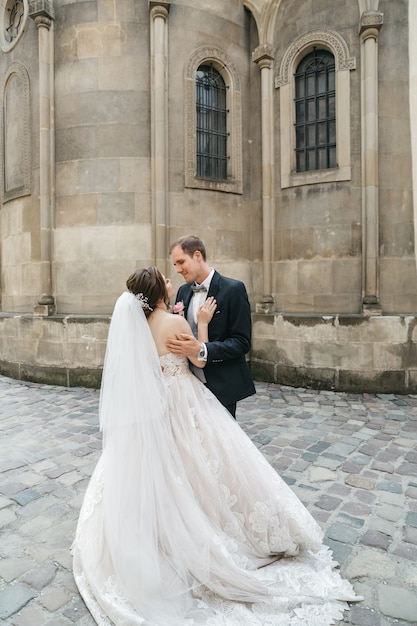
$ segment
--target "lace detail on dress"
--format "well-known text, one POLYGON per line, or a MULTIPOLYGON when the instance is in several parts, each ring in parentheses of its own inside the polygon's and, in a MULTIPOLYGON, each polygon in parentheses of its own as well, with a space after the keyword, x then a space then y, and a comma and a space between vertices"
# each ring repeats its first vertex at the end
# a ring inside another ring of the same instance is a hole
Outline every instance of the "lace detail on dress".
POLYGON ((190 375, 189 363, 187 358, 167 353, 159 357, 163 374, 166 377, 186 375, 190 375))
POLYGON ((94 595, 91 590, 87 579, 84 573, 80 573, 75 570, 74 573, 77 585, 82 596, 96 623, 102 626, 114 626, 114 624, 105 613, 95 599, 94 595))
POLYGON ((84 503, 80 513, 79 523, 82 524, 92 515, 94 511, 96 506, 102 501, 104 484, 104 480, 103 471, 101 466, 97 466, 95 470, 95 476, 94 476, 97 487, 96 490, 88 489, 85 495, 84 503))
MULTIPOLYGON (((119 469, 118 461, 109 465, 106 446, 90 482, 81 511, 74 546, 74 572, 76 583, 98 626, 142 626, 153 624, 174 626, 329 626, 342 619, 348 602, 359 600, 349 582, 341 578, 328 548, 322 545, 322 531, 294 493, 270 465, 208 388, 195 377, 186 358, 167 353, 154 361, 163 384, 154 386, 155 401, 136 403, 141 412, 136 426, 144 425, 145 437, 133 437, 129 422, 124 420, 124 429, 116 428, 107 446, 119 435, 125 437, 124 457, 126 472, 122 474, 113 498, 108 502, 109 484, 119 469), (106 514, 126 503, 121 521, 117 568, 106 514), (124 527, 133 519, 139 523, 132 525, 131 541, 125 542, 124 527), (105 460, 106 487, 103 491, 103 456, 105 460), (132 484, 128 500, 122 496, 132 484)), ((112 409, 107 419, 116 417, 112 409)))

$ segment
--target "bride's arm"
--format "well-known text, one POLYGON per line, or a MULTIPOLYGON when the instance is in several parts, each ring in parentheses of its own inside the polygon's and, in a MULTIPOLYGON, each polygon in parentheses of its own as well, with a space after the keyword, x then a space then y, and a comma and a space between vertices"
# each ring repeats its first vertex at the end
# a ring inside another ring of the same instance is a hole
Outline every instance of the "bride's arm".
POLYGON ((190 326, 188 322, 184 317, 177 315, 172 315, 172 319, 171 332, 166 342, 166 347, 171 353, 187 357, 191 363, 200 368, 205 367, 205 362, 198 360, 198 356, 201 346, 201 341, 194 337, 190 326))
POLYGON ((216 300, 210 295, 205 301, 199 308, 197 312, 198 334, 198 338, 199 342, 209 342, 208 329, 208 325, 212 318, 217 307, 216 300))

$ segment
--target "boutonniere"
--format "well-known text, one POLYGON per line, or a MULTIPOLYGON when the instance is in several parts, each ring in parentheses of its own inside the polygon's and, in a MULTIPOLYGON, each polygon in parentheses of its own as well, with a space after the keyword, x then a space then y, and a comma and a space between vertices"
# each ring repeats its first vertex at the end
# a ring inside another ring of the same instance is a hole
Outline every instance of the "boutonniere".
POLYGON ((173 307, 173 312, 174 314, 178 314, 182 316, 184 316, 184 305, 183 301, 179 301, 175 303, 173 307))

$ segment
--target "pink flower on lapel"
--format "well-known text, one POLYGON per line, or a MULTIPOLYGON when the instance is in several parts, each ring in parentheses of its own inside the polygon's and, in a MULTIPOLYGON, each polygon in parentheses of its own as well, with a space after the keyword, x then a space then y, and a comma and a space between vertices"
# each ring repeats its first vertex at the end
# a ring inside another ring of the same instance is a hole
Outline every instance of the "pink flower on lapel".
POLYGON ((182 316, 184 316, 184 305, 183 301, 178 301, 173 307, 173 312, 174 314, 178 314, 182 316))

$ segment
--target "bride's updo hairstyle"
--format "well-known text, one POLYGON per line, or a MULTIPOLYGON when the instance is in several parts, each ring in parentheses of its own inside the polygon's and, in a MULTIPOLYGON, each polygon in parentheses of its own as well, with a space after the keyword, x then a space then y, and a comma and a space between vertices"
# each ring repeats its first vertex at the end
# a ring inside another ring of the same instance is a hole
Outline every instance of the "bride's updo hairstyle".
POLYGON ((138 299, 141 303, 146 317, 148 317, 162 299, 168 309, 169 301, 165 280, 163 276, 157 267, 153 266, 148 268, 138 269, 127 279, 126 284, 129 291, 136 296, 141 295, 138 299))

